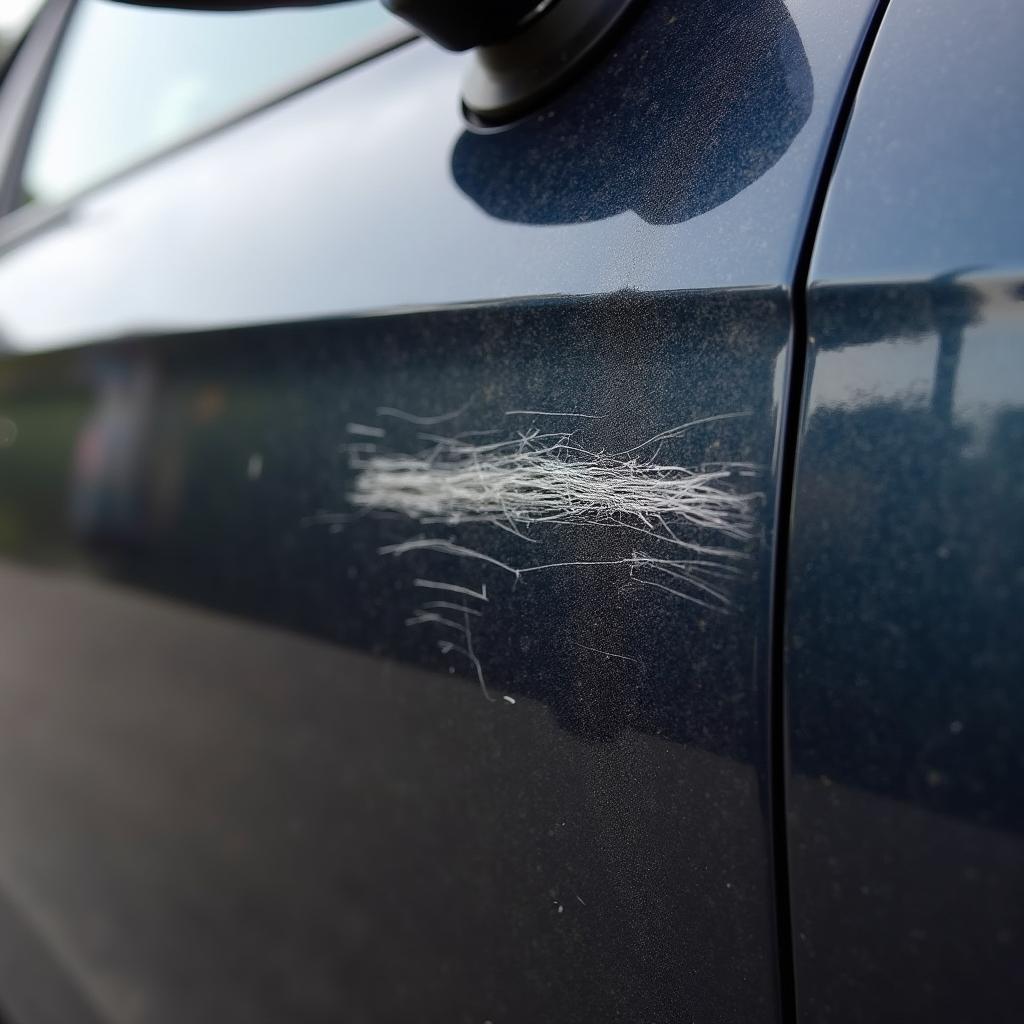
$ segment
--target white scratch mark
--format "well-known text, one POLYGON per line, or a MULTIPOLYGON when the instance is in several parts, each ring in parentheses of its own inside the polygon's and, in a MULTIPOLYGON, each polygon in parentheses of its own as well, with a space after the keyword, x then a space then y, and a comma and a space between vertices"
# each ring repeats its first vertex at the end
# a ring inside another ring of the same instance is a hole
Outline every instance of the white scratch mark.
POLYGON ((590 414, 559 412, 552 412, 540 410, 510 410, 505 413, 506 416, 524 415, 567 418, 600 419, 606 418, 605 414, 590 414))
POLYGON ((346 425, 346 429, 349 434, 360 436, 373 437, 381 438, 386 436, 386 431, 379 427, 350 422, 346 425))
POLYGON ((686 599, 699 606, 715 611, 719 610, 714 606, 693 596, 683 591, 672 588, 652 580, 638 579, 636 582, 656 588, 678 597, 686 599))
POLYGON ((417 610, 413 615, 405 620, 405 625, 410 626, 414 626, 424 624, 434 624, 447 626, 462 632, 464 628, 460 623, 435 613, 417 610))
POLYGON ((408 541, 384 546, 378 549, 379 554, 401 555, 412 551, 421 550, 430 550, 465 558, 478 559, 494 565, 517 575, 519 571, 505 563, 485 554, 442 539, 419 538, 408 541))
POLYGON ((454 584, 417 578, 413 582, 413 586, 456 593, 486 601, 488 601, 486 590, 486 584, 482 586, 480 591, 475 591, 466 587, 454 584))
POLYGON ((490 693, 485 682, 482 666, 473 648, 472 636, 468 614, 465 614, 463 624, 444 619, 440 616, 434 617, 423 615, 413 620, 407 620, 406 625, 415 625, 421 622, 435 622, 457 629, 463 636, 465 640, 465 647, 446 640, 438 641, 438 649, 444 654, 455 652, 463 654, 473 665, 482 693, 488 701, 493 703, 496 699, 490 693))
POLYGON ((707 581, 707 576, 715 579, 726 578, 730 573, 735 574, 736 567, 699 560, 674 562, 669 560, 651 558, 640 552, 635 552, 636 558, 630 572, 631 578, 639 583, 656 587, 678 596, 684 596, 696 603, 705 607, 715 607, 663 584, 635 576, 636 568, 643 568, 664 574, 710 596, 723 607, 728 608, 731 604, 724 592, 710 585, 707 581))
POLYGON ((503 700, 512 705, 516 705, 516 699, 508 695, 503 695, 503 700))
MULTIPOLYGON (((636 550, 629 557, 605 560, 587 560, 560 562, 520 567, 515 567, 482 553, 442 539, 420 538, 415 540, 378 549, 381 554, 403 555, 412 551, 429 550, 462 558, 479 559, 496 566, 514 575, 517 581, 525 574, 563 568, 606 566, 628 566, 632 582, 654 587, 690 601, 699 606, 719 611, 725 610, 732 605, 723 592, 712 587, 701 577, 702 572, 723 577, 739 574, 739 570, 733 565, 718 565, 703 560, 657 559, 636 550), (720 603, 720 608, 684 591, 635 575, 636 569, 648 569, 665 573, 672 578, 712 596, 720 603)), ((452 589, 455 585, 447 585, 438 589, 452 589)), ((417 580, 415 585, 425 585, 426 581, 417 580)), ((479 593, 470 592, 472 596, 481 597, 479 593)))
MULTIPOLYGON (((764 496, 737 488, 735 480, 758 469, 742 462, 709 462, 695 468, 660 459, 661 448, 699 425, 748 414, 730 413, 702 418, 661 432, 634 447, 612 454, 587 449, 569 432, 518 431, 513 438, 478 444, 456 437, 426 435, 432 446, 418 453, 370 453, 359 462, 349 501, 366 513, 403 515, 424 525, 455 525, 477 522, 500 528, 526 542, 539 543, 525 532, 537 527, 622 528, 681 551, 673 558, 655 558, 636 550, 629 557, 515 565, 449 539, 425 536, 379 548, 380 553, 398 556, 422 550, 490 564, 517 577, 535 572, 592 566, 626 566, 635 584, 654 587, 706 607, 726 608, 730 606, 722 583, 739 572, 729 561, 746 558, 741 550, 708 539, 749 542, 757 531, 756 507, 764 496), (657 444, 653 453, 640 457, 636 453, 657 444)), ((511 410, 507 413, 601 418, 590 414, 544 413, 534 410, 511 410)))
POLYGON ((638 659, 593 647, 570 640, 573 645, 588 651, 608 657, 637 664, 643 669, 644 663, 638 659))
POLYGON ((485 683, 482 666, 473 649, 472 638, 468 613, 464 618, 466 645, 466 654, 475 667, 480 687, 483 694, 488 701, 494 702, 495 698, 490 694, 485 683))
POLYGON ((744 412, 736 412, 707 416, 670 429, 655 436, 630 449, 617 453, 615 457, 622 457, 634 453, 655 443, 675 439, 696 426, 723 420, 744 417, 751 414, 744 412))
POLYGON ((583 448, 567 433, 543 434, 533 429, 513 439, 478 445, 452 438, 441 438, 428 450, 415 454, 371 453, 355 467, 359 470, 348 500, 361 509, 399 513, 424 524, 456 525, 467 522, 482 522, 507 528, 523 537, 522 529, 543 524, 628 527, 653 538, 684 547, 696 546, 678 535, 678 526, 706 530, 737 540, 748 540, 753 531, 753 512, 760 495, 737 490, 732 483, 740 473, 753 470, 746 463, 715 463, 696 468, 646 459, 624 458, 656 441, 670 441, 706 418, 664 432, 630 450, 612 455, 583 448))

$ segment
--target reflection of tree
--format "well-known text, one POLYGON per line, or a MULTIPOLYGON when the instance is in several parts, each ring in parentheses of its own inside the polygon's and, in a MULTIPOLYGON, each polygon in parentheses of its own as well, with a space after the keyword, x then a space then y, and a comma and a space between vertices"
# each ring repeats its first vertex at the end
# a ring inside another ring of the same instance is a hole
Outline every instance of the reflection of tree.
POLYGON ((1021 575, 1024 564, 1024 492, 1018 471, 1024 447, 1024 409, 1000 413, 984 449, 965 454, 971 431, 950 425, 946 392, 939 388, 930 408, 893 401, 876 402, 854 409, 823 408, 811 417, 802 454, 798 524, 792 552, 791 685, 795 767, 802 772, 832 776, 983 820, 1024 829, 1024 810, 1018 798, 1017 780, 1024 765, 1024 667, 1019 636, 1022 613, 1021 575))

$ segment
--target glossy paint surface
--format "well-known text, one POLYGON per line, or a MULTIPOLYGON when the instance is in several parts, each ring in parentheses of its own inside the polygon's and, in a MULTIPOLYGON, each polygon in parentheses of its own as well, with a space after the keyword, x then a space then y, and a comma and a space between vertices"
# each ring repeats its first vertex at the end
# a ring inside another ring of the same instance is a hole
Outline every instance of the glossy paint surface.
MULTIPOLYGON (((662 447, 662 460, 689 465, 724 457, 769 466, 773 431, 772 373, 788 331, 783 298, 752 294, 741 301, 597 302, 272 328, 75 352, 3 365, 4 412, 19 434, 5 454, 2 492, 7 550, 60 569, 57 576, 5 576, 4 805, 3 881, 53 939, 106 1019, 127 1019, 120 987, 138 988, 160 1021, 258 1004, 266 1019, 317 1019, 353 1005, 368 1019, 402 1019, 426 1006, 430 1019, 634 1019, 672 1020, 683 1005, 712 1020, 772 1017, 775 995, 768 837, 763 817, 765 586, 756 544, 744 545, 725 614, 637 581, 626 565, 572 565, 517 578, 495 564, 434 550, 387 556, 380 549, 423 537, 441 538, 512 566, 617 561, 639 549, 671 559, 673 548, 615 526, 530 528, 527 541, 488 524, 440 525, 356 513, 350 499, 359 472, 350 466, 351 424, 386 431, 377 449, 410 453, 430 448, 422 433, 492 431, 484 440, 563 427, 561 419, 505 414, 520 407, 600 416, 572 423, 577 444, 618 451, 699 416, 743 412, 662 447), (327 649, 137 597, 110 580, 332 641, 327 649), (458 418, 427 428, 380 415, 381 406, 430 417, 467 406, 458 418), (489 701, 465 652, 460 606, 471 609, 472 642, 489 701), (455 603, 441 622, 414 621, 437 598, 455 603), (418 579, 487 595, 423 589, 418 579)), ((767 501, 758 510, 758 534, 771 530, 767 501)), ((769 491, 768 473, 737 484, 769 491)))
POLYGON ((791 862, 800 1018, 808 1022, 1018 1020, 1024 1015, 1024 816, 1020 793, 1024 756, 1024 533, 1024 275, 1024 216, 1015 196, 1024 172, 1020 108, 1024 79, 1016 44, 1024 24, 1018 4, 891 3, 871 54, 828 198, 813 263, 809 308, 811 360, 794 511, 787 641, 791 760, 791 862))
MULTIPOLYGON (((80 199, 36 233, 11 243, 0 264, 0 339, 14 350, 35 350, 128 334, 223 326, 544 295, 788 285, 809 202, 846 76, 871 4, 863 0, 827 12, 811 1, 735 0, 691 5, 684 20, 670 3, 645 4, 638 22, 590 73, 556 103, 502 134, 479 136, 464 128, 457 99, 465 61, 421 42, 354 70, 80 199)), ((2 234, 19 239, 14 217, 2 234)))
POLYGON ((647 4, 607 59, 556 104, 501 135, 470 136, 456 118, 459 61, 414 43, 81 198, 40 231, 9 223, 0 269, 0 318, 11 355, 0 363, 0 644, 5 652, 0 699, 0 883, 4 934, 33 936, 32 971, 0 955, 1 990, 27 1021, 46 1020, 34 979, 52 972, 98 1020, 764 1021, 779 1017, 769 806, 768 648, 777 451, 792 323, 789 288, 822 155, 869 4, 824 17, 813 3, 700 4, 684 24, 670 4, 647 4), (368 457, 429 453, 441 435, 473 444, 518 443, 530 433, 565 434, 576 448, 668 467, 666 478, 738 463, 722 486, 748 498, 753 519, 740 537, 681 526, 687 543, 716 546, 714 594, 638 568, 635 558, 679 559, 678 548, 632 521, 579 522, 570 488, 563 522, 533 525, 412 518, 355 505, 368 457))

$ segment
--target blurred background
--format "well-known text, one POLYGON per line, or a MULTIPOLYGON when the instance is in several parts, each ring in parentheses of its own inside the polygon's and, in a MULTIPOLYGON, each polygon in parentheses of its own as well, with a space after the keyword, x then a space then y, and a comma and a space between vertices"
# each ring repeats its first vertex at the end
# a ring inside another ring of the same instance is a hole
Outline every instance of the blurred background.
POLYGON ((43 0, 0 0, 0 64, 5 63, 8 56, 33 15, 41 4, 43 0))

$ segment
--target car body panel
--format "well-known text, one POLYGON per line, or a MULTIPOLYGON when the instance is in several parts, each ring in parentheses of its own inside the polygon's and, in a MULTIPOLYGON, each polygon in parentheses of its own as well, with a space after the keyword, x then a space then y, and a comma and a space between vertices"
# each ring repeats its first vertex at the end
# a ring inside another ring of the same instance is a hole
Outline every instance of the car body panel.
POLYGON ((662 24, 625 37, 593 72, 549 108, 502 133, 482 136, 467 130, 459 114, 458 91, 466 60, 418 42, 299 94, 202 141, 150 164, 42 219, 31 208, 8 219, 0 278, 0 330, 9 349, 30 351, 138 334, 545 296, 791 286, 813 189, 871 6, 863 1, 828 12, 809 2, 735 0, 688 13, 685 25, 672 4, 657 4, 643 19, 662 24), (45 289, 58 277, 63 282, 58 302, 45 289))
MULTIPOLYGON (((4 883, 86 984, 104 1017, 120 1019, 123 986, 140 987, 157 1020, 197 1016, 224 1006, 307 1020, 351 1006, 372 1019, 404 1019, 418 1006, 429 1018, 612 1019, 672 1019, 682 1004, 711 1020, 773 1014, 775 982, 765 738, 766 574, 751 543, 723 612, 638 583, 625 566, 573 568, 517 578, 496 565, 433 551, 388 557, 382 547, 435 536, 513 566, 625 559, 638 549, 672 558, 674 552, 622 528, 532 529, 533 545, 485 523, 443 527, 350 514, 360 471, 351 465, 352 427, 387 431, 377 443, 412 454, 437 432, 560 430, 562 420, 505 415, 516 407, 603 416, 571 424, 581 445, 612 450, 720 410, 744 415, 698 427, 666 449, 686 466, 717 457, 770 465, 775 421, 772 375, 788 340, 785 298, 753 291, 742 296, 589 301, 292 325, 50 353, 3 364, 4 415, 19 431, 5 458, 2 488, 6 550, 37 563, 39 598, 21 575, 8 576, 3 590, 5 667, 3 743, 4 883), (149 604, 124 584, 335 642, 307 667, 301 643, 261 629, 156 604, 150 625, 135 620, 149 604), (441 650, 453 627, 414 622, 429 599, 456 597, 473 611, 472 644, 483 678, 461 652, 441 650), (428 417, 465 407, 461 417, 428 429, 377 413, 385 406, 428 417), (487 594, 487 600, 417 589, 418 579, 487 594), (261 923, 241 966, 233 966, 251 912, 261 923)), ((771 504, 757 504, 757 535, 770 531, 771 504)), ((745 485, 769 489, 768 474, 745 485)))
MULTIPOLYGON (((0 261, 0 325, 8 355, 0 364, 0 526, 3 669, 0 876, 13 934, 32 934, 99 1020, 132 1020, 775 1020, 780 1013, 771 826, 770 607, 779 455, 793 327, 792 285, 817 183, 873 5, 743 0, 679 16, 674 4, 645 4, 605 59, 548 108, 497 135, 471 135, 457 117, 461 59, 413 43, 137 169, 56 211, 9 216, 0 261), (716 547, 711 594, 635 558, 681 556, 639 520, 581 518, 569 499, 556 524, 434 521, 352 501, 373 490, 366 459, 435 452, 440 434, 475 446, 572 433, 567 442, 612 459, 616 487, 644 461, 701 471, 739 462, 724 487, 748 498, 749 521, 731 535, 686 527, 685 540, 716 547), (421 614, 439 593, 454 621, 421 614)), ((2 983, 22 1009, 35 995, 15 975, 2 983)))
POLYGON ((1021 971, 1024 845, 1020 784, 1024 746, 1024 668, 1020 632, 1024 608, 1024 492, 1019 481, 1024 445, 1024 226, 1019 197, 1024 171, 1024 129, 1019 108, 1024 79, 1017 46, 1024 22, 1014 3, 959 4, 942 1, 891 3, 868 61, 829 192, 813 257, 808 303, 811 346, 789 557, 787 667, 792 769, 789 804, 797 988, 802 1021, 1019 1020, 1024 1009, 1021 971))

